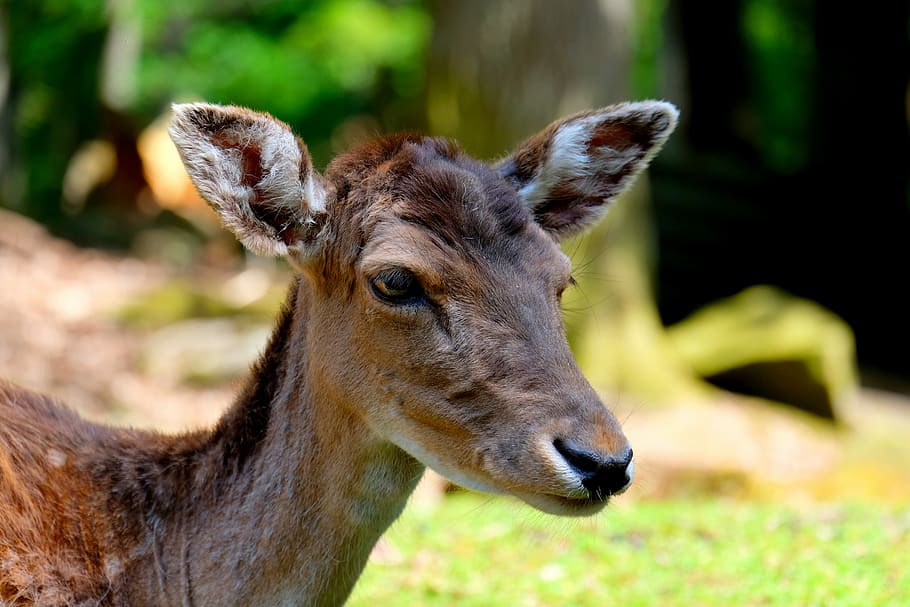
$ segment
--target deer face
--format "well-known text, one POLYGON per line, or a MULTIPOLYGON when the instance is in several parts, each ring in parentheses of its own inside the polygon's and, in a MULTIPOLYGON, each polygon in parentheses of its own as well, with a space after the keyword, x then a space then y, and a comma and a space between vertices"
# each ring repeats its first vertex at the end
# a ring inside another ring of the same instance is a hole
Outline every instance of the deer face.
POLYGON ((245 245, 260 253, 285 255, 304 276, 308 286, 308 343, 320 380, 375 433, 456 482, 474 489, 513 494, 541 510, 561 514, 592 514, 629 485, 633 474, 632 452, 615 419, 583 377, 568 349, 558 299, 571 281, 569 261, 558 247, 558 240, 593 223, 661 146, 675 124, 676 112, 669 104, 645 101, 582 114, 552 124, 494 167, 473 160, 448 141, 418 136, 391 136, 347 153, 330 164, 324 177, 313 171, 306 149, 286 126, 265 115, 238 109, 197 104, 177 107, 172 135, 198 188, 245 245))

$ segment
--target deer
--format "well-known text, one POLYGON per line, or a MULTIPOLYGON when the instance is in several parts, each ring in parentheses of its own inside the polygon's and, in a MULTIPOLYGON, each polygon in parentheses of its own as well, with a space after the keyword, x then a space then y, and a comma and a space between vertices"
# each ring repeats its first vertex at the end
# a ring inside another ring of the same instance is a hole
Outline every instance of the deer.
POLYGON ((173 435, 93 424, 51 398, 0 381, 0 603, 4 605, 339 605, 345 602, 380 536, 400 514, 426 466, 468 489, 510 495, 545 513, 569 516, 592 516, 629 487, 634 475, 633 451, 617 420, 581 372, 567 344, 560 307, 561 293, 573 283, 571 263, 558 244, 594 224, 653 158, 676 126, 678 111, 667 101, 638 101, 579 113, 552 123, 497 162, 473 160, 453 140, 410 133, 381 136, 339 155, 319 174, 303 141, 284 122, 251 109, 198 102, 174 105, 170 135, 196 188, 238 240, 254 254, 283 257, 295 272, 269 342, 235 400, 212 427, 173 435))

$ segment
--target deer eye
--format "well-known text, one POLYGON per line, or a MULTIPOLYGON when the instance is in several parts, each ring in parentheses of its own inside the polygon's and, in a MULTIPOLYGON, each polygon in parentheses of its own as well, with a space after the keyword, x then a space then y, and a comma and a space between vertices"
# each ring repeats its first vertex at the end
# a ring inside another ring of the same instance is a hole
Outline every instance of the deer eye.
POLYGON ((426 294, 416 277, 410 272, 403 269, 397 268, 382 271, 371 278, 369 282, 374 293, 377 297, 386 302, 398 305, 416 304, 426 302, 426 294))

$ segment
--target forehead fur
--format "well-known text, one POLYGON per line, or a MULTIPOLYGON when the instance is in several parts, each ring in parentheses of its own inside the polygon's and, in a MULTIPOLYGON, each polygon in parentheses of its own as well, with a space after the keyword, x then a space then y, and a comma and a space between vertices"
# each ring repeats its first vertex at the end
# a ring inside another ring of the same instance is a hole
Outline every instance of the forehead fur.
POLYGON ((326 176, 335 184, 339 202, 361 217, 363 226, 368 233, 378 222, 398 219, 424 227, 448 246, 461 249, 468 242, 474 247, 496 243, 504 236, 521 233, 533 220, 531 213, 522 203, 514 187, 487 165, 469 157, 451 140, 411 134, 398 134, 374 140, 339 157, 329 165, 326 176))

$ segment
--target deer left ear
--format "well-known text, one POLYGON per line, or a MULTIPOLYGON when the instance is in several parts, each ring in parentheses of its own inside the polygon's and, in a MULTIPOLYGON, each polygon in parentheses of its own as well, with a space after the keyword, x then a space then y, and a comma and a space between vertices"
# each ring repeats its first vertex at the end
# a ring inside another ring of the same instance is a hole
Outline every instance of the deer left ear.
POLYGON ((261 255, 272 256, 302 255, 314 247, 326 210, 326 190, 322 178, 313 168, 308 150, 287 125, 265 114, 238 107, 198 103, 174 105, 174 116, 169 131, 191 179, 202 196, 220 216, 223 222, 249 250, 261 255))
POLYGON ((578 114, 556 122, 523 143, 496 167, 499 173, 514 184, 524 202, 533 212, 537 223, 559 239, 578 233, 601 218, 612 201, 631 184, 637 174, 644 169, 665 142, 676 125, 679 111, 671 104, 655 100, 617 105, 578 114))

